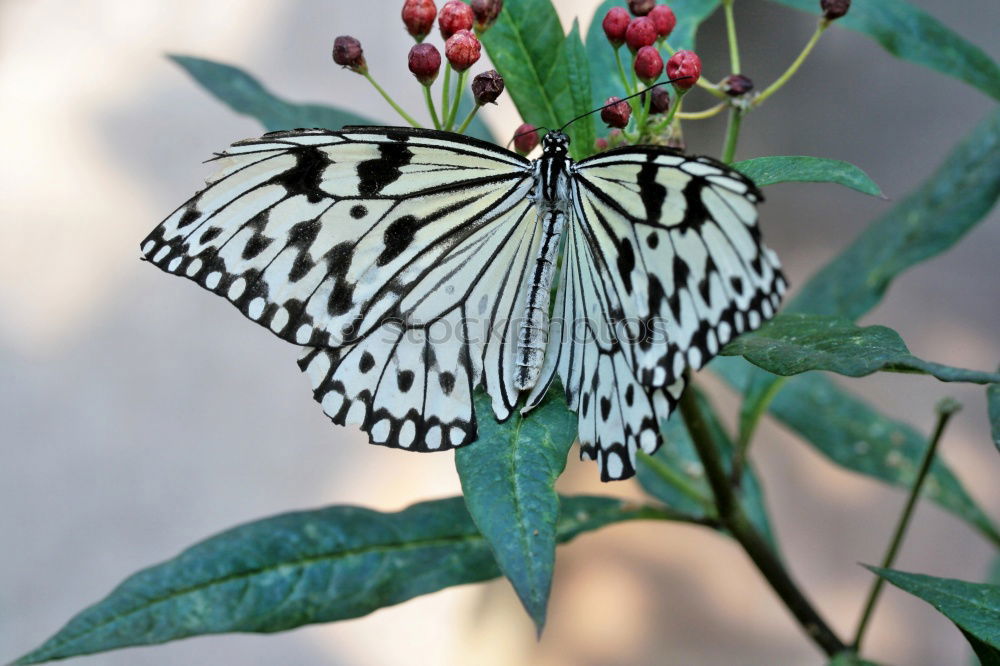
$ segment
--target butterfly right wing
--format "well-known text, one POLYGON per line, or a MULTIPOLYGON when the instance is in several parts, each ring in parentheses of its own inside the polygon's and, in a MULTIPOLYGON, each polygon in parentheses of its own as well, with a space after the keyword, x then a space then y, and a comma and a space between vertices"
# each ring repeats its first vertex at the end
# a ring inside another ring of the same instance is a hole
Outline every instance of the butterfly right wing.
POLYGON ((314 381, 315 396, 337 423, 358 423, 379 443, 395 446, 442 448, 472 441, 475 434, 471 389, 483 381, 500 416, 508 414, 517 396, 511 385, 512 332, 482 335, 503 318, 512 321, 526 289, 517 275, 537 242, 533 209, 527 197, 531 184, 530 162, 490 144, 457 135, 409 129, 357 127, 338 132, 311 130, 271 133, 259 139, 239 142, 217 157, 221 168, 205 188, 155 229, 141 244, 144 256, 165 271, 185 276, 234 303, 245 315, 285 339, 308 348, 300 363, 314 381))

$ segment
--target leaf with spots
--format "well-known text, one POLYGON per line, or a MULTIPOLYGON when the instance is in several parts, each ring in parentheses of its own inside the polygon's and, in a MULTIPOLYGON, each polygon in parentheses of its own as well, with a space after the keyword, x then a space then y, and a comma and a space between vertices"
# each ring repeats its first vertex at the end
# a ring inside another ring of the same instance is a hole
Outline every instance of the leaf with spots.
POLYGON ((960 369, 922 360, 912 355, 896 331, 883 326, 860 327, 843 318, 809 314, 781 314, 754 331, 741 336, 727 345, 719 354, 731 356, 742 356, 759 367, 776 375, 789 376, 815 370, 825 370, 852 377, 860 377, 879 371, 927 374, 947 383, 952 381, 986 384, 1000 381, 1000 374, 960 369))
MULTIPOLYGON (((32 664, 133 646, 158 644, 187 637, 230 632, 273 633, 309 624, 354 618, 446 587, 488 580, 501 574, 489 546, 474 524, 461 497, 419 503, 396 513, 384 513, 360 507, 340 506, 283 514, 235 527, 188 548, 175 558, 138 572, 116 587, 107 597, 79 613, 43 644, 14 663, 32 664)), ((671 517, 658 509, 627 504, 611 498, 572 496, 561 498, 562 511, 554 527, 555 540, 561 544, 584 532, 617 522, 644 518, 663 519, 671 517)))
POLYGON ((932 605, 935 609, 952 621, 969 642, 983 666, 1000 666, 1000 585, 973 583, 955 579, 934 577, 926 575, 868 566, 869 570, 901 589, 932 605))
POLYGON ((517 414, 501 424, 494 419, 488 397, 481 393, 477 396, 476 405, 480 437, 475 443, 457 450, 455 457, 466 504, 474 521, 489 544, 503 573, 510 581, 540 633, 544 625, 554 563, 560 502, 554 488, 555 481, 564 469, 568 452, 576 436, 576 415, 569 411, 559 391, 552 391, 528 417, 517 414))

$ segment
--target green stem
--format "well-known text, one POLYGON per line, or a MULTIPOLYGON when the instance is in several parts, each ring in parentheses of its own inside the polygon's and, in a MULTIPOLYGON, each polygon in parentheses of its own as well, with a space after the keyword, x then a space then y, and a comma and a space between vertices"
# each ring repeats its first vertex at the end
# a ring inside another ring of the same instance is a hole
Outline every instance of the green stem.
POLYGON ((748 519, 730 483, 717 448, 704 418, 693 387, 689 380, 687 389, 681 395, 679 407, 696 450, 701 460, 718 508, 720 522, 740 544, 749 557, 807 634, 827 655, 832 656, 848 649, 813 607, 786 570, 783 564, 764 538, 748 519))
POLYGON ((366 70, 362 74, 375 88, 392 107, 394 109, 399 113, 401 117, 413 127, 418 128, 422 126, 402 109, 374 79, 366 70))
POLYGON ((759 106, 761 104, 789 81, 791 77, 795 74, 813 49, 818 41, 820 37, 830 24, 825 19, 821 19, 818 23, 815 31, 801 52, 782 75, 751 102, 753 107, 759 106))
MULTIPOLYGON (((938 418, 934 432, 925 451, 915 479, 887 550, 881 562, 881 567, 890 569, 901 546, 914 511, 924 481, 932 465, 940 439, 949 420, 960 408, 959 404, 951 399, 945 399, 938 404, 937 409, 938 418)), ((876 577, 868 595, 855 635, 852 645, 855 651, 859 650, 870 619, 885 581, 880 577, 876 577)))
MULTIPOLYGON (((746 413, 741 410, 737 447, 733 457, 731 473, 731 478, 734 485, 739 486, 741 482, 744 467, 747 461, 750 445, 757 426, 762 416, 772 401, 790 377, 770 377, 770 382, 764 395, 752 405, 753 410, 746 413)), ((747 407, 745 400, 743 410, 747 407)))
POLYGON ((671 124, 681 107, 684 94, 688 91, 680 91, 675 88, 676 96, 664 119, 657 124, 653 129, 653 133, 658 133, 671 124))
POLYGON ((637 456, 638 460, 645 465, 658 476, 671 486, 675 488, 683 495, 700 505, 708 516, 715 516, 715 507, 711 499, 705 496, 681 474, 677 472, 669 465, 654 456, 651 456, 640 451, 637 456))
POLYGON ((473 106, 473 107, 467 115, 460 127, 455 131, 460 134, 464 133, 470 123, 481 107, 478 104, 473 106))
POLYGON ((694 120, 707 119, 719 114, 727 108, 728 104, 723 102, 707 109, 696 112, 678 112, 677 117, 683 120, 694 120))
POLYGON ((619 75, 623 86, 626 92, 626 96, 635 92, 631 89, 620 55, 620 47, 616 47, 614 50, 615 54, 615 58, 619 75))
POLYGON ((434 127, 440 130, 442 127, 437 114, 432 98, 429 85, 422 85, 425 101, 430 113, 434 127))
POLYGON ((740 130, 743 112, 740 108, 733 107, 730 112, 728 127, 724 146, 721 161, 726 164, 730 164, 734 158, 740 130))
POLYGON ((650 113, 652 95, 652 91, 650 88, 646 93, 640 107, 640 113, 637 123, 637 127, 640 138, 646 133, 646 126, 650 113))
POLYGON ((445 64, 445 71, 442 88, 441 97, 442 123, 442 128, 446 128, 447 117, 449 106, 449 96, 451 75, 452 69, 450 62, 445 64))
POLYGON ((450 110, 447 115, 447 119, 445 122, 445 129, 450 130, 455 122, 462 93, 466 79, 468 70, 460 72, 458 81, 457 81, 450 110))
POLYGON ((723 0, 723 4, 725 16, 732 73, 737 74, 741 72, 740 59, 737 41, 735 22, 733 11, 733 4, 734 0, 723 0))

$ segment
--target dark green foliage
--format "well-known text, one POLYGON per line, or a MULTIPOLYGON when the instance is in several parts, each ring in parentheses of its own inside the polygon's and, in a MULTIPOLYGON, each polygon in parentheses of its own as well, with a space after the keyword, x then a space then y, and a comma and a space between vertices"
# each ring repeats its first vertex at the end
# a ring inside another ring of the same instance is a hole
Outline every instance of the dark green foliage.
POLYGON ((749 177, 760 187, 786 182, 826 182, 838 184, 874 196, 883 196, 880 189, 863 170, 847 162, 832 159, 802 156, 772 156, 750 159, 734 163, 732 166, 749 177))

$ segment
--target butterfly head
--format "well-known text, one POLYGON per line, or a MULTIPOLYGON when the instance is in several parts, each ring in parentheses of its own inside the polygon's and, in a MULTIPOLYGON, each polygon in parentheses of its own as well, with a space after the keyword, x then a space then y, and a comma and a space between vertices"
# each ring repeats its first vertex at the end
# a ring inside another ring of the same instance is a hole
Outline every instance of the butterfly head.
POLYGON ((563 156, 567 154, 570 141, 569 137, 564 132, 557 130, 550 130, 543 136, 542 141, 543 153, 548 156, 563 156))

